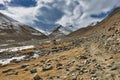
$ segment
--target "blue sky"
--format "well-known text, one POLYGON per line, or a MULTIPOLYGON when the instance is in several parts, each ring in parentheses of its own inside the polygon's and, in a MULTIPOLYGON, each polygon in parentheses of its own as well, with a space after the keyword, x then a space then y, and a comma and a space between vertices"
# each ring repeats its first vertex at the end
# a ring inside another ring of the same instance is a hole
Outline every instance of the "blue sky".
POLYGON ((66 26, 73 25, 74 29, 72 30, 76 30, 82 27, 84 27, 90 24, 95 22, 100 21, 106 17, 113 9, 120 6, 120 0, 0 0, 0 12, 1 12, 23 23, 34 27, 45 33, 49 33, 54 29, 60 24, 66 27, 66 26))
POLYGON ((34 0, 10 0, 12 1, 8 2, 8 5, 14 7, 22 7, 20 6, 25 7, 33 7, 37 5, 37 2, 34 0))

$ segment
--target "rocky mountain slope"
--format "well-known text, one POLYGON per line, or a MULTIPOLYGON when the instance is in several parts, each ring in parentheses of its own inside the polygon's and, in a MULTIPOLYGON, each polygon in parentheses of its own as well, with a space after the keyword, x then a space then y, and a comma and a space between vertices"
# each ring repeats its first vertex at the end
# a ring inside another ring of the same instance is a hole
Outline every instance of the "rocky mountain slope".
POLYGON ((120 28, 120 8, 116 8, 110 15, 101 22, 100 21, 97 25, 93 26, 89 26, 84 28, 82 28, 74 32, 69 34, 68 36, 70 37, 75 36, 93 36, 97 35, 98 37, 98 35, 105 36, 103 35, 109 36, 116 35, 113 33, 120 33, 118 32, 120 28))
POLYGON ((16 21, 13 19, 1 13, 0 14, 0 42, 10 42, 14 41, 12 42, 17 41, 25 40, 36 39, 42 39, 46 38, 46 36, 40 32, 31 27, 18 22, 19 21, 16 21))

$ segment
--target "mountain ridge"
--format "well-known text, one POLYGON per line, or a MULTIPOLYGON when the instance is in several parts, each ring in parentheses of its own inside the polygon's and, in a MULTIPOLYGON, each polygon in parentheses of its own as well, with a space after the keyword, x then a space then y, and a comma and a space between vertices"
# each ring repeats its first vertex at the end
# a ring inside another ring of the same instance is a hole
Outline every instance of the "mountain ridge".
MULTIPOLYGON (((94 26, 89 26, 81 28, 67 35, 68 37, 79 36, 89 36, 94 34, 99 33, 103 31, 104 31, 105 34, 105 29, 107 34, 109 32, 107 31, 109 27, 110 28, 114 26, 114 24, 119 24, 120 18, 119 20, 120 14, 120 7, 118 8, 116 8, 116 9, 112 11, 113 12, 109 14, 105 19, 98 23, 94 26)), ((119 26, 116 27, 119 28, 119 26)))
POLYGON ((15 40, 18 41, 25 40, 38 39, 42 39, 47 38, 47 36, 33 28, 27 25, 21 23, 5 15, 1 13, 0 14, 0 35, 1 39, 0 37, 0 42, 15 41, 15 40))

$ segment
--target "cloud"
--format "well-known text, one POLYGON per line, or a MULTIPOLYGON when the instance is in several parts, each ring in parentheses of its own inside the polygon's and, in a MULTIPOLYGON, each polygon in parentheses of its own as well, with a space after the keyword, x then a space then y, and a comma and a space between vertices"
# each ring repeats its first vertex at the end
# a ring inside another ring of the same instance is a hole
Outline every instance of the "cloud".
POLYGON ((81 27, 84 27, 90 24, 91 23, 92 23, 96 21, 100 21, 105 18, 112 9, 115 8, 118 3, 120 3, 120 2, 119 0, 113 1, 115 0, 108 1, 110 0, 98 0, 100 1, 96 0, 81 0, 77 1, 77 0, 75 1, 79 4, 74 7, 73 8, 72 15, 66 14, 72 12, 68 10, 68 11, 57 23, 67 26, 68 24, 72 25, 71 24, 75 26, 75 29, 77 29, 81 27))
POLYGON ((0 0, 0 4, 4 4, 4 1, 2 0, 0 0))
POLYGON ((3 0, 5 1, 1 0, 0 3, 4 4, 5 2, 6 1, 7 3, 7 4, 3 6, 5 6, 8 8, 5 10, 1 10, 1 12, 21 22, 32 26, 44 32, 45 33, 50 32, 57 27, 58 24, 65 26, 73 25, 74 26, 74 30, 78 29, 82 27, 84 27, 94 22, 100 21, 106 17, 111 11, 112 10, 117 7, 120 6, 120 0, 86 0, 3 0))
POLYGON ((7 9, 6 6, 5 6, 2 4, 0 4, 0 10, 6 10, 7 9))

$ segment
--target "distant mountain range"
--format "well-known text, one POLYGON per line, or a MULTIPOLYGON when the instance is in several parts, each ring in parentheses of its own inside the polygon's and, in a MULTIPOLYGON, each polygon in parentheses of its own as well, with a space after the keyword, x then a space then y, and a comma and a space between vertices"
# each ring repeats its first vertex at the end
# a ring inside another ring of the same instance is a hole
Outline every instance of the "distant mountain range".
POLYGON ((65 27, 61 25, 60 25, 53 30, 51 34, 47 35, 46 35, 35 29, 27 25, 21 23, 1 13, 0 14, 0 42, 8 42, 19 41, 23 40, 22 41, 38 39, 41 40, 39 39, 52 38, 58 38, 67 37, 65 36, 70 37, 82 36, 86 37, 84 36, 98 35, 102 36, 104 35, 111 36, 109 35, 114 35, 114 32, 120 28, 120 23, 119 25, 120 19, 120 8, 115 9, 107 18, 106 17, 103 21, 99 22, 93 23, 86 27, 85 27, 73 32, 74 28, 72 25, 70 26, 65 27), (116 25, 118 26, 115 26, 116 25))

